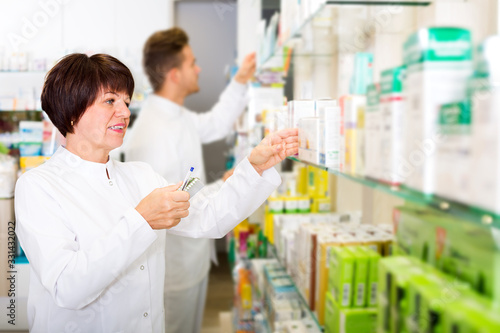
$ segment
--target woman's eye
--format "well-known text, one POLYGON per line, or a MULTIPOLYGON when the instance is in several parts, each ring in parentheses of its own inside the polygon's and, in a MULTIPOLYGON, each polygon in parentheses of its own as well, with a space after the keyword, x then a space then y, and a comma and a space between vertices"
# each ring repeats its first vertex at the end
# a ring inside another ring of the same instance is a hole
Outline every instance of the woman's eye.
POLYGON ((108 99, 110 100, 106 100, 105 103, 112 105, 113 104, 115 100, 113 99, 108 99))
POLYGON ((127 109, 130 105, 130 102, 126 102, 125 105, 126 103, 127 109))

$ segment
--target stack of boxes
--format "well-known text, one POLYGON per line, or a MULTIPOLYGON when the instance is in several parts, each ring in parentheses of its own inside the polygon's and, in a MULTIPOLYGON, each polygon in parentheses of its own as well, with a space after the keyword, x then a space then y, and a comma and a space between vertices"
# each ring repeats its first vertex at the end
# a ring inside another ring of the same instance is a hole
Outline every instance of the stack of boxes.
POLYGON ((379 270, 379 279, 380 283, 377 328, 377 332, 384 333, 397 333, 444 332, 448 333, 459 332, 497 332, 500 328, 500 321, 497 315, 496 306, 489 300, 479 296, 471 290, 468 284, 451 276, 445 274, 415 258, 398 256, 381 260, 379 270))
POLYGON ((406 78, 404 82, 404 90, 406 98, 405 155, 411 167, 405 178, 405 185, 411 188, 427 194, 434 193, 435 189, 436 143, 443 139, 438 132, 438 112, 440 105, 464 100, 466 96, 467 80, 472 73, 472 50, 471 35, 468 30, 457 28, 439 28, 420 29, 409 37, 404 46, 404 64, 406 68, 406 78))
POLYGON ((332 275, 331 260, 333 249, 339 248, 346 249, 352 248, 358 256, 362 257, 359 270, 362 276, 370 276, 370 279, 362 283, 357 283, 358 289, 352 294, 356 296, 357 303, 349 302, 349 308, 353 304, 358 307, 374 306, 376 301, 373 290, 376 265, 372 264, 368 269, 368 260, 376 261, 381 255, 389 255, 392 251, 392 230, 390 226, 382 225, 378 226, 363 224, 359 224, 359 220, 355 222, 341 222, 350 219, 358 219, 357 214, 345 214, 331 213, 329 214, 290 215, 284 214, 275 216, 276 223, 274 232, 277 255, 281 262, 285 263, 287 272, 291 275, 299 292, 305 300, 309 308, 315 312, 320 324, 324 325, 327 319, 325 308, 327 291, 332 290, 328 286, 330 280, 335 278, 336 273, 332 275))
POLYGON ((380 284, 378 314, 378 332, 406 332, 410 333, 431 332, 496 332, 500 326, 496 310, 500 304, 500 254, 495 230, 485 226, 474 225, 467 221, 455 219, 438 211, 425 208, 405 206, 395 209, 396 251, 400 256, 383 259, 379 268, 379 278, 380 284), (460 311, 461 316, 456 316, 456 311, 460 311))
POLYGON ((378 263, 380 258, 380 254, 365 246, 343 246, 331 248, 328 289, 326 295, 325 332, 329 333, 348 332, 375 332, 377 295, 378 283, 378 263))
POLYGON ((475 64, 475 70, 471 85, 471 94, 470 98, 472 119, 471 159, 473 163, 466 178, 474 178, 470 183, 467 200, 472 204, 500 215, 500 116, 497 111, 500 104, 500 69, 499 65, 500 53, 500 37, 496 36, 487 39, 478 49, 475 64))
POLYGON ((303 166, 297 168, 296 172, 290 175, 288 183, 288 188, 279 193, 274 193, 267 201, 264 228, 263 226, 264 234, 274 245, 274 214, 318 213, 323 213, 330 212, 331 208, 331 199, 329 195, 329 172, 310 166, 303 166))

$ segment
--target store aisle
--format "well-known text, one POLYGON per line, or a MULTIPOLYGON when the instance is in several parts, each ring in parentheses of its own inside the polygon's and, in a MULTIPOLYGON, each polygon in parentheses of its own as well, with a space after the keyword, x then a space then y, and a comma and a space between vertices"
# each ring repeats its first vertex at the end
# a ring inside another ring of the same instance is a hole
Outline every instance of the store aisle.
POLYGON ((210 273, 206 304, 201 333, 225 333, 225 328, 230 317, 229 312, 231 311, 233 303, 233 284, 227 256, 227 253, 218 253, 219 266, 212 265, 210 273))

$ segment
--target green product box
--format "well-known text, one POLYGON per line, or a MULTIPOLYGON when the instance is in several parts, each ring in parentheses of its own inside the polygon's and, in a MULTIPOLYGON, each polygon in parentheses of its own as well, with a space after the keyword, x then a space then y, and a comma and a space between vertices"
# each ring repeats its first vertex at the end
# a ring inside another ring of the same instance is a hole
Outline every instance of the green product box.
POLYGON ((395 208, 394 215, 396 246, 395 251, 397 255, 406 255, 416 257, 425 262, 433 264, 435 260, 435 233, 432 227, 436 218, 437 214, 433 211, 416 207, 410 207, 404 206, 395 208))
POLYGON ((328 290, 331 291, 335 299, 341 307, 352 307, 352 287, 355 271, 355 256, 351 251, 349 247, 332 247, 331 249, 329 277, 329 285, 328 290))
POLYGON ((376 320, 377 312, 375 308, 343 308, 338 305, 331 293, 327 293, 327 300, 325 318, 325 333, 376 333, 376 320))
POLYGON ((493 308, 491 302, 482 297, 473 294, 469 294, 446 307, 442 325, 442 333, 493 333, 500 332, 500 320, 497 308, 493 308))
POLYGON ((420 261, 414 258, 398 256, 396 257, 390 257, 381 259, 379 263, 379 280, 378 303, 378 319, 377 321, 378 333, 407 333, 406 320, 408 313, 408 283, 411 277, 425 273, 420 265, 420 261))
POLYGON ((413 256, 431 264, 435 266, 440 270, 471 284, 472 288, 481 294, 485 295, 500 305, 500 238, 496 229, 487 226, 479 225, 455 218, 432 209, 416 207, 404 206, 395 209, 394 220, 396 232, 396 253, 413 256))
POLYGON ((418 275, 410 278, 408 290, 408 316, 406 320, 406 325, 411 333, 428 332, 442 332, 442 324, 443 318, 446 308, 464 296, 470 289, 467 283, 465 283, 453 277, 446 275, 432 267, 427 265, 422 266, 425 271, 425 275, 418 275))
POLYGON ((378 276, 378 272, 379 260, 381 259, 381 255, 375 251, 367 247, 360 247, 368 256, 368 270, 367 293, 367 307, 376 307, 377 305, 378 276))
POLYGON ((355 272, 353 282, 353 307, 358 308, 362 308, 366 307, 367 299, 368 284, 369 262, 369 256, 365 250, 360 246, 355 246, 350 248, 355 257, 355 272))
POLYGON ((480 294, 485 295, 497 304, 500 304, 500 250, 499 252, 500 241, 496 229, 485 226, 471 224, 470 222, 456 219, 447 216, 442 219, 446 220, 451 227, 440 227, 436 228, 436 264, 437 268, 445 272, 471 284, 472 289, 476 290, 480 294))

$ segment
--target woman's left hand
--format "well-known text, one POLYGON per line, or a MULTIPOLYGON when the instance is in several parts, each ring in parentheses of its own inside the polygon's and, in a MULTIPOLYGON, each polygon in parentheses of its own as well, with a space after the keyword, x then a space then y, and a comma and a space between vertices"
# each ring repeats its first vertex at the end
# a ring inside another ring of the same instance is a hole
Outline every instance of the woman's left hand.
POLYGON ((298 129, 295 128, 291 129, 286 129, 270 134, 263 139, 260 144, 253 149, 248 158, 249 161, 257 172, 261 175, 266 170, 272 167, 283 160, 287 157, 298 153, 298 129))

